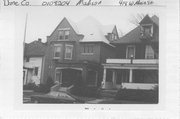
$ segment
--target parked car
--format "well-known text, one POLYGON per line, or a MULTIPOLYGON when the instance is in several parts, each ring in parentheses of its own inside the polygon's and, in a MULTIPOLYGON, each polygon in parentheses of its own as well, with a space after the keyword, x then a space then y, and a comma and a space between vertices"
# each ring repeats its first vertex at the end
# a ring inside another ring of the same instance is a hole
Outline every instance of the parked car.
POLYGON ((79 99, 75 96, 69 93, 70 92, 60 91, 52 91, 48 93, 43 95, 35 95, 31 96, 31 102, 38 103, 84 103, 84 101, 79 99))

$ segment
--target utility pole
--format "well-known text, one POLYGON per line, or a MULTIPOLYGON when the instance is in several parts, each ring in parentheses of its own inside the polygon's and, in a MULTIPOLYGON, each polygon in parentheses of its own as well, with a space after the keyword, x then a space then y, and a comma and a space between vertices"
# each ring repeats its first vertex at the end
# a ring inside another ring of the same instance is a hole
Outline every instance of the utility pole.
POLYGON ((28 14, 26 13, 25 26, 24 33, 23 46, 23 57, 24 59, 25 46, 26 33, 27 25, 28 14))

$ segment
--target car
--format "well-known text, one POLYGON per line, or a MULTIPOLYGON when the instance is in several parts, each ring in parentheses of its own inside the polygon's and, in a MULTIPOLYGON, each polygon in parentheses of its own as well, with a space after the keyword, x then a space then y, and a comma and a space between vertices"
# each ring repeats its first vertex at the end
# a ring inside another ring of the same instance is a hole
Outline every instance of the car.
POLYGON ((49 93, 42 95, 32 95, 31 98, 31 102, 38 103, 84 103, 84 101, 80 99, 79 99, 75 96, 68 92, 64 91, 50 91, 49 93))

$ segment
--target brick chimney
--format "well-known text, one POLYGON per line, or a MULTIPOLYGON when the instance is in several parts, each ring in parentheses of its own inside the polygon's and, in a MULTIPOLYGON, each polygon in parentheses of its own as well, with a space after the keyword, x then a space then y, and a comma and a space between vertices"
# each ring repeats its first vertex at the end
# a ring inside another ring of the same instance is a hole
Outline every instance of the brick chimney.
POLYGON ((37 41, 42 42, 42 39, 40 38, 37 39, 39 40, 37 41))

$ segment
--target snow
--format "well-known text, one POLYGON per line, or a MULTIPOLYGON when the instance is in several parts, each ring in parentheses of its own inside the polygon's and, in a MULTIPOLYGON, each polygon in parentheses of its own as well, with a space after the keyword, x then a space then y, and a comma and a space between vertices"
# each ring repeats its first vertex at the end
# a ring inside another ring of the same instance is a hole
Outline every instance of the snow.
POLYGON ((84 35, 84 38, 80 41, 83 42, 103 42, 107 44, 110 44, 108 40, 105 36, 106 35, 109 33, 112 33, 112 31, 114 27, 114 25, 107 25, 105 26, 103 25, 98 21, 94 18, 90 16, 86 17, 86 18, 82 20, 77 23, 72 22, 69 18, 68 20, 69 22, 75 31, 76 33, 84 35))

